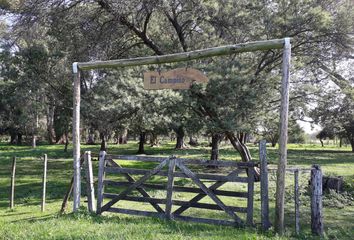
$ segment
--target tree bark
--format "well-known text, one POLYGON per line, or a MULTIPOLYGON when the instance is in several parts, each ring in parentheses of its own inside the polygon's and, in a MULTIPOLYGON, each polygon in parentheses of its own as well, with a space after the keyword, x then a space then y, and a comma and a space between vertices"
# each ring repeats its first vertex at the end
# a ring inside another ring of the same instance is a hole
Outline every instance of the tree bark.
MULTIPOLYGON (((245 138, 244 135, 241 135, 242 139, 241 138, 242 141, 236 137, 234 133, 230 132, 226 132, 226 135, 227 137, 230 141, 235 150, 237 150, 240 155, 243 162, 247 162, 252 161, 252 158, 250 153, 249 150, 245 144, 245 142, 243 142, 245 138)), ((255 181, 259 181, 260 179, 260 170, 257 166, 253 169, 255 170, 254 173, 255 181)))
POLYGON ((159 146, 159 144, 158 135, 154 133, 151 133, 150 138, 150 145, 151 147, 158 146, 159 146))
POLYGON ((146 133, 144 132, 140 132, 139 143, 139 148, 137 153, 140 154, 145 154, 144 147, 145 140, 146 136, 146 133))
POLYGON ((36 143, 37 139, 36 135, 33 134, 32 137, 32 145, 31 143, 32 148, 36 148, 36 143))
POLYGON ((88 138, 86 144, 90 145, 94 145, 95 144, 95 140, 94 131, 91 129, 89 129, 88 138))
POLYGON ((100 133, 101 143, 100 151, 107 151, 107 144, 106 135, 104 133, 100 133))
POLYGON ((321 143, 321 146, 324 147, 324 144, 322 139, 319 139, 321 143))
POLYGON ((211 153, 210 160, 214 160, 215 161, 219 159, 219 144, 222 137, 222 135, 217 133, 213 133, 215 134, 212 134, 211 151, 211 153))
POLYGON ((22 133, 17 133, 17 145, 21 145, 22 143, 23 136, 22 133))
POLYGON ((126 129, 124 129, 122 133, 122 134, 119 135, 118 140, 118 144, 127 144, 128 130, 126 129))
POLYGON ((47 133, 48 143, 50 144, 54 144, 56 141, 54 126, 54 117, 55 107, 51 105, 49 105, 47 111, 47 133))
POLYGON ((184 149, 185 147, 184 138, 185 134, 184 130, 182 126, 177 127, 179 128, 174 129, 174 130, 176 134, 176 144, 175 149, 184 149))
POLYGON ((197 138, 195 139, 194 140, 192 135, 190 135, 189 138, 190 139, 188 143, 189 145, 193 146, 197 146, 198 145, 198 141, 197 138))

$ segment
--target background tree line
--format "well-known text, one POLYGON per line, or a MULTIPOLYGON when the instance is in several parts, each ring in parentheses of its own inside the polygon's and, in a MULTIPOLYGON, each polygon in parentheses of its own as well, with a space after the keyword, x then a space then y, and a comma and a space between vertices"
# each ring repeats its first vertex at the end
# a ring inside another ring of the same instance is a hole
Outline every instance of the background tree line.
MULTIPOLYGON (((311 117, 311 121, 319 124, 349 142, 354 152, 354 96, 352 70, 349 66, 353 61, 354 6, 352 2, 343 0, 251 1, 156 0, 152 1, 100 0, 78 0, 66 1, 27 0, 15 1, 1 0, 0 5, 1 12, 0 93, 0 133, 11 137, 10 142, 21 144, 24 137, 30 138, 34 147, 39 136, 50 143, 65 143, 66 149, 70 140, 72 109, 72 87, 71 64, 75 61, 128 58, 151 55, 160 55, 236 43, 286 37, 292 37, 292 66, 290 106, 291 132, 296 142, 301 140, 301 130, 296 121, 311 117)), ((241 54, 220 58, 213 58, 186 63, 123 69, 111 71, 104 70, 84 72, 81 78, 82 104, 82 131, 88 143, 101 142, 101 149, 107 148, 107 141, 114 138, 117 143, 125 143, 128 135, 139 137, 139 153, 143 153, 148 136, 151 145, 158 144, 159 136, 168 135, 173 132, 176 138, 176 148, 186 147, 185 139, 190 136, 190 143, 196 144, 195 136, 203 134, 211 138, 211 159, 218 159, 219 142, 227 138, 245 162, 252 159, 246 144, 252 136, 263 136, 275 145, 278 139, 280 92, 279 86, 282 51, 270 50, 263 52, 241 54), (176 67, 192 67, 200 69, 206 73, 210 80, 208 84, 202 85, 194 84, 190 90, 176 91, 169 90, 149 91, 142 89, 142 72, 149 70, 171 69, 176 67)))

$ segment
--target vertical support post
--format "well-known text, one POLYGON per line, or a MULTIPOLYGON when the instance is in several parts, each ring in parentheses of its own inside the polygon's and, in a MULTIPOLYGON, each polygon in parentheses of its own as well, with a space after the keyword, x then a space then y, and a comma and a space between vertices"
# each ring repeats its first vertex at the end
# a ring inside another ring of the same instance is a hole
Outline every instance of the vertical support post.
POLYGON ((322 173, 321 169, 319 165, 313 165, 311 171, 311 229, 313 234, 323 236, 323 222, 322 203, 322 173))
POLYGON ((80 74, 78 69, 76 61, 73 65, 74 84, 73 95, 73 164, 74 174, 73 197, 73 212, 77 211, 80 206, 81 185, 80 168, 80 74))
POLYGON ((172 205, 173 184, 174 182, 174 174, 176 162, 176 159, 173 155, 169 160, 168 179, 167 185, 166 204, 165 214, 167 219, 172 219, 173 217, 171 213, 172 205))
POLYGON ((252 226, 253 226, 253 206, 254 188, 254 183, 255 179, 254 172, 254 166, 250 166, 249 168, 248 166, 248 189, 247 208, 247 220, 246 218, 247 225, 252 226))
POLYGON ((300 231, 300 210, 299 193, 299 185, 298 181, 299 175, 299 170, 297 169, 295 169, 294 174, 294 193, 295 211, 295 233, 298 235, 300 231))
POLYGON ((15 180, 16 164, 16 157, 13 157, 12 168, 11 178, 11 182, 10 199, 10 209, 13 209, 14 207, 14 203, 15 187, 15 180))
POLYGON ((46 186, 47 170, 47 154, 44 154, 43 158, 44 163, 43 170, 42 189, 42 194, 41 211, 43 212, 45 211, 46 195, 46 186))
POLYGON ((91 212, 96 212, 95 198, 94 191, 93 171, 92 166, 91 156, 91 152, 90 151, 86 151, 84 156, 86 165, 86 189, 88 205, 88 210, 91 212))
POLYGON ((267 161, 266 144, 266 140, 261 140, 259 143, 259 149, 260 167, 261 175, 260 173, 261 189, 261 219, 262 229, 265 231, 269 229, 271 225, 270 223, 269 216, 269 204, 268 183, 268 170, 267 161))
POLYGON ((96 212, 97 214, 101 214, 102 213, 101 209, 103 200, 104 184, 103 183, 105 174, 104 170, 106 163, 105 159, 106 153, 105 151, 100 151, 99 156, 99 164, 98 175, 98 179, 97 198, 97 207, 96 212))
POLYGON ((280 156, 278 164, 277 173, 276 195, 275 218, 275 229, 278 234, 283 235, 284 233, 284 203, 285 181, 285 173, 287 162, 287 151, 288 129, 288 120, 289 98, 289 87, 290 69, 291 49, 290 38, 285 38, 284 50, 283 54, 282 73, 281 101, 280 122, 279 154, 280 156))

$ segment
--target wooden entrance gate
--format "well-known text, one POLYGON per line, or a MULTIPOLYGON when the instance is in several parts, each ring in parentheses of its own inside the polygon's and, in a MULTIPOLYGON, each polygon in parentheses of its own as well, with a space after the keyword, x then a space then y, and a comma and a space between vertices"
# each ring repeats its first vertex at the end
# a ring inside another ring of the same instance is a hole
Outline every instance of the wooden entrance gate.
POLYGON ((171 157, 119 156, 106 155, 105 151, 100 153, 98 180, 97 213, 107 212, 111 212, 144 216, 152 216, 167 219, 172 219, 205 223, 236 226, 253 225, 254 168, 254 162, 243 163, 228 161, 214 161, 196 160, 171 157), (229 219, 218 219, 189 216, 181 216, 189 208, 207 209, 223 211, 228 215, 229 219), (122 200, 151 204, 155 211, 129 209, 113 206, 122 200), (240 191, 220 190, 219 188, 227 183, 242 183, 247 185, 247 191, 240 191), (227 206, 224 202, 224 197, 231 197, 244 198, 247 206, 240 207, 236 206, 227 206), (189 200, 181 200, 173 199, 173 193, 181 192, 191 194, 197 194, 189 200), (164 198, 157 198, 150 195, 147 190, 164 190, 166 193, 164 198), (130 167, 131 165, 142 166, 154 166, 150 169, 134 168, 130 167), (146 182, 150 179, 155 176, 159 177, 158 182, 146 182), (214 173, 210 173, 213 168, 214 172, 227 171, 224 175, 214 173), (209 202, 199 202, 209 196, 209 202), (187 178, 188 186, 181 185, 181 182, 185 183, 187 178), (122 162, 126 164, 129 162, 128 167, 123 167, 122 162), (135 179, 134 175, 139 175, 142 177, 135 179), (109 188, 111 192, 106 192, 105 189, 109 188), (140 160, 143 164, 135 164, 140 160), (244 217, 238 216, 240 214, 247 215, 244 217), (104 199, 109 200, 104 202, 104 199))

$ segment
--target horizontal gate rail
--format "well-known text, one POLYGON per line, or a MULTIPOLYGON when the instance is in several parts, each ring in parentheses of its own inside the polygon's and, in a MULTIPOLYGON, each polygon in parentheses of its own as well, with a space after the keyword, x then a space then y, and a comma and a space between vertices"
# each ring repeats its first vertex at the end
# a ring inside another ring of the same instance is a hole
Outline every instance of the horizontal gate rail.
MULTIPOLYGON (((201 174, 196 174, 196 176, 200 179, 205 179, 222 181, 229 182, 235 182, 248 183, 248 178, 246 177, 231 176, 229 177, 223 175, 209 174, 201 174)), ((150 172, 151 170, 140 169, 128 168, 107 167, 106 167, 105 170, 106 173, 126 173, 131 174, 144 175, 150 172)), ((190 178, 185 173, 181 172, 174 172, 173 175, 175 177, 186 178, 190 178)), ((157 173, 154 175, 161 176, 168 176, 168 172, 166 171, 161 171, 157 173)))
POLYGON ((108 155, 104 154, 105 158, 100 158, 99 181, 98 199, 102 199, 99 210, 98 208, 96 213, 110 212, 144 216, 151 216, 166 219, 171 219, 213 224, 235 226, 253 225, 253 210, 254 172, 255 162, 242 163, 227 161, 219 161, 199 160, 170 157, 159 157, 108 155), (216 210, 224 212, 231 219, 213 219, 180 215, 190 208, 201 209, 216 210), (156 212, 119 207, 113 206, 120 201, 130 201, 151 204, 156 212), (128 167, 122 167, 116 160, 151 162, 153 166, 149 169, 144 169, 128 167), (220 196, 227 197, 234 197, 246 199, 247 207, 231 206, 226 205, 220 196), (247 192, 226 190, 218 189, 227 183, 243 183, 247 184, 247 192), (223 174, 207 173, 203 172, 203 166, 209 166, 224 167, 229 173, 223 174), (173 198, 173 192, 183 192, 193 194, 197 194, 188 200, 181 200, 173 198), (188 179, 196 186, 179 186, 175 184, 175 177, 188 179), (156 198, 149 194, 147 190, 163 190, 167 193, 164 198, 156 198), (112 193, 104 192, 105 186, 118 187, 124 188, 118 193, 112 193), (159 183, 152 183, 147 181, 154 176, 161 176, 166 177, 159 183), (114 179, 106 179, 113 174, 118 174, 127 180, 125 181, 114 179), (211 203, 199 202, 206 197, 210 198, 211 203), (239 213, 245 215, 245 221, 237 215, 239 213), (189 165, 198 166, 202 166, 195 168, 189 168, 189 165), (206 179, 213 182, 205 185, 206 179), (142 196, 136 196, 137 191, 142 196), (248 176, 239 176, 242 173, 248 176), (105 199, 105 205, 103 205, 103 199, 105 199), (164 210, 161 205, 165 206, 164 210))
MULTIPOLYGON (((223 160, 217 160, 217 161, 198 159, 192 159, 178 158, 178 161, 188 165, 198 165, 226 167, 234 167, 243 168, 254 167, 256 163, 252 162, 239 162, 223 160)), ((105 158, 107 159, 114 160, 124 160, 135 161, 156 162, 161 162, 167 159, 165 158, 167 157, 138 156, 132 155, 109 155, 105 158)))
MULTIPOLYGON (((222 190, 218 190, 214 189, 216 190, 210 190, 212 191, 216 194, 222 196, 227 196, 234 197, 245 198, 249 197, 247 192, 239 192, 222 190)), ((199 188, 187 187, 177 186, 173 186, 173 191, 176 192, 200 193, 204 195, 207 195, 199 188)), ((113 186, 129 186, 132 184, 128 182, 127 182, 108 180, 104 180, 103 184, 113 186)), ((161 185, 144 183, 140 187, 151 189, 160 190, 165 190, 166 186, 165 185, 161 185)))

